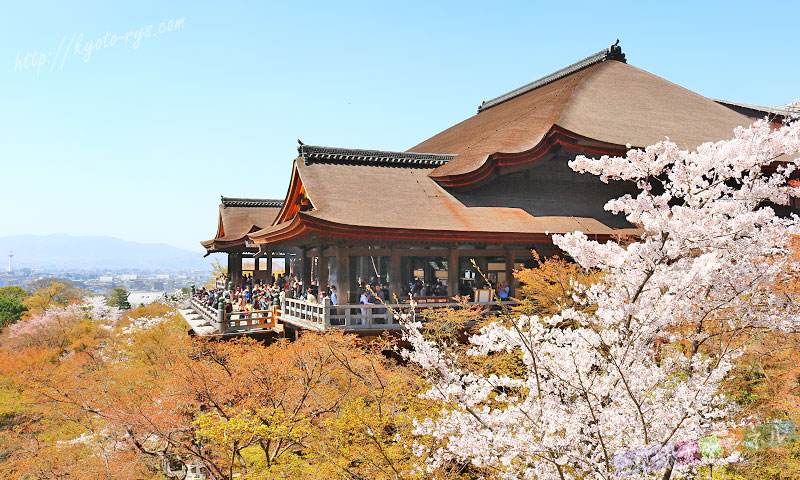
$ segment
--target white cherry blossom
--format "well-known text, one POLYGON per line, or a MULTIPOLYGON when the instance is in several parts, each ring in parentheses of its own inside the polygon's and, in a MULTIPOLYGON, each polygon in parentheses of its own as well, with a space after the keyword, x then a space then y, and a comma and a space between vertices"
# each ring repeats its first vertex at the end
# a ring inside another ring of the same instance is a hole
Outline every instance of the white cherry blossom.
MULTIPOLYGON (((797 300, 780 295, 771 286, 800 271, 800 265, 789 249, 792 238, 800 234, 800 219, 794 215, 776 215, 775 207, 788 204, 790 196, 800 197, 800 189, 789 185, 790 177, 800 163, 800 121, 775 129, 763 120, 750 127, 736 129, 732 140, 704 144, 689 153, 667 140, 641 150, 630 150, 625 157, 577 158, 568 165, 578 172, 598 175, 602 181, 628 181, 637 184, 640 193, 608 201, 605 209, 622 214, 642 231, 639 240, 624 247, 614 242, 598 243, 579 232, 553 236, 553 242, 584 268, 602 270, 605 280, 582 290, 576 285, 575 299, 594 309, 568 309, 549 317, 521 316, 488 324, 470 339, 469 356, 518 351, 526 368, 524 379, 490 376, 466 370, 451 349, 438 346, 424 337, 421 323, 407 320, 405 337, 413 347, 405 355, 424 369, 432 386, 425 396, 443 402, 441 415, 418 423, 416 433, 436 437, 444 446, 432 452, 417 448, 432 468, 454 460, 494 470, 499 478, 560 479, 610 479, 621 474, 612 461, 618 453, 646 450, 657 457, 635 472, 625 472, 625 478, 679 478, 692 467, 675 464, 663 456, 673 443, 724 431, 736 407, 720 393, 720 384, 731 373, 734 358, 742 352, 745 338, 751 330, 797 330, 800 324, 797 300), (567 319, 572 327, 560 327, 567 319)), ((734 456, 709 461, 717 464, 735 460, 734 456)))

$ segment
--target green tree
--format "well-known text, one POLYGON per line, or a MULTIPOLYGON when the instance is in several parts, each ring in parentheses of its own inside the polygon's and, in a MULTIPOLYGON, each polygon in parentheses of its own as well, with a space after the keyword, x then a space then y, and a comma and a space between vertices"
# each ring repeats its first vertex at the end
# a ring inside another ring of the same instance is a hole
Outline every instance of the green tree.
POLYGON ((24 312, 29 309, 21 302, 12 298, 0 296, 0 331, 7 326, 18 321, 24 312))
POLYGON ((0 297, 12 299, 18 301, 16 302, 21 302, 31 295, 29 292, 22 288, 17 286, 1 287, 0 290, 0 297))
POLYGON ((111 296, 108 302, 108 305, 117 307, 123 310, 127 310, 131 309, 131 305, 128 300, 129 294, 124 288, 114 288, 111 294, 111 296))

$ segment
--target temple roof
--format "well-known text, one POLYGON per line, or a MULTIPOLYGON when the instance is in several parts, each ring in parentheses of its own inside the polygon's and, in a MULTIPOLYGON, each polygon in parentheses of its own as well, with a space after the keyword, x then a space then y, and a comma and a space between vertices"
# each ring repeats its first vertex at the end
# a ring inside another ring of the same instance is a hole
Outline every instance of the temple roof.
POLYGON ((594 197, 595 190, 569 191, 587 187, 569 175, 577 175, 567 167, 565 157, 557 154, 563 147, 566 156, 582 153, 593 155, 624 153, 628 146, 643 147, 668 138, 687 150, 707 141, 716 141, 732 137, 734 128, 752 123, 751 119, 724 105, 626 63, 626 59, 617 43, 605 50, 484 103, 477 114, 403 152, 334 148, 300 144, 284 209, 269 226, 248 234, 256 242, 278 243, 312 235, 353 238, 401 240, 406 239, 456 242, 489 241, 510 242, 548 241, 550 234, 577 231, 600 237, 623 233, 630 228, 572 204, 598 203, 600 210, 607 198, 594 197), (511 180, 511 176, 524 172, 528 174, 527 180, 511 180), (518 201, 514 195, 526 197, 528 203, 518 201), (510 174, 498 178, 491 173, 510 174))
POLYGON ((548 234, 572 232, 578 230, 590 235, 613 235, 616 231, 593 218, 554 216, 535 217, 520 208, 492 207, 468 207, 430 177, 431 168, 391 169, 365 165, 315 164, 306 165, 302 158, 298 157, 295 162, 297 176, 314 209, 299 212, 285 221, 251 234, 250 238, 258 242, 274 242, 286 231, 300 232, 302 228, 332 235, 359 235, 359 231, 372 238, 477 241, 490 235, 498 241, 529 241, 537 235, 542 242, 548 234))
POLYGON ((209 253, 230 247, 243 248, 246 242, 248 234, 272 224, 276 217, 283 203, 282 199, 235 198, 222 196, 219 207, 218 226, 215 238, 200 242, 209 253))
POLYGON ((744 103, 718 99, 714 99, 714 101, 745 115, 751 118, 757 119, 768 118, 782 120, 787 117, 797 114, 800 110, 800 102, 796 102, 775 107, 771 107, 744 103))
POLYGON ((221 196, 221 203, 223 207, 262 207, 279 208, 283 206, 284 200, 282 199, 267 199, 245 198, 239 198, 227 197, 221 196))
POLYGON ((621 61, 624 57, 620 50, 611 56, 608 49, 534 82, 484 103, 479 113, 414 146, 409 150, 453 154, 457 156, 431 173, 437 179, 468 174, 481 168, 490 156, 499 153, 509 154, 529 151, 538 145, 552 129, 559 128, 572 132, 577 136, 608 144, 644 147, 668 137, 682 148, 693 148, 704 142, 732 138, 734 127, 751 124, 751 119, 696 93, 621 61))
POLYGON ((483 101, 478 108, 478 113, 499 104, 523 94, 541 87, 561 78, 574 73, 582 69, 607 60, 617 60, 626 63, 625 55, 619 46, 619 39, 615 44, 597 53, 523 86, 487 101, 483 101))
POLYGON ((437 167, 445 164, 456 155, 409 152, 401 152, 340 148, 306 145, 301 143, 298 147, 298 151, 305 164, 322 163, 349 165, 389 166, 411 168, 426 168, 437 167))

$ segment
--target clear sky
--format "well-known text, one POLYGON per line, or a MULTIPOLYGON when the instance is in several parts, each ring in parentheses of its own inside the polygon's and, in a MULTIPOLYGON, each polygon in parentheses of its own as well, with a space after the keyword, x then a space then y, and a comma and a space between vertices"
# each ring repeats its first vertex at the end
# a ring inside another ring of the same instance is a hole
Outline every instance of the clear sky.
MULTIPOLYGON (((72 2, 19 1, 0 5, 0 235, 65 233, 75 235, 107 235, 138 242, 161 242, 201 252, 198 241, 214 237, 219 196, 281 198, 285 195, 297 137, 310 144, 402 151, 474 113, 482 100, 494 97, 603 49, 619 38, 629 63, 709 97, 773 106, 800 99, 800 37, 795 30, 800 13, 800 2, 451 2, 234 2, 72 2)), ((363 201, 379 208, 378 198, 363 201)))

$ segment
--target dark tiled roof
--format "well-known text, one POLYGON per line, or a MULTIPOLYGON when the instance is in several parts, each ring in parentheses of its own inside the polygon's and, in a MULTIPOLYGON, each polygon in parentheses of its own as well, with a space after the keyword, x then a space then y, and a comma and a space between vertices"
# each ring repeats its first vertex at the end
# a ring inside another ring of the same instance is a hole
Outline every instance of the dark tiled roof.
POLYGON ((776 115, 786 117, 792 114, 792 104, 789 104, 776 107, 772 107, 748 104, 719 99, 712 99, 716 102, 722 105, 730 107, 732 106, 755 111, 756 112, 760 112, 764 114, 776 115))
POLYGON ((284 201, 281 199, 266 199, 244 198, 234 198, 221 196, 221 202, 224 207, 264 207, 279 208, 283 206, 284 201))
POLYGON ((297 150, 307 166, 314 163, 357 165, 382 166, 412 168, 435 168, 445 164, 456 155, 408 152, 398 152, 371 150, 326 147, 301 144, 297 150))
POLYGON ((483 102, 478 108, 478 113, 499 104, 535 89, 541 87, 566 76, 590 66, 608 60, 615 60, 626 63, 625 55, 622 51, 618 44, 619 40, 617 42, 606 49, 548 75, 493 99, 483 102))

